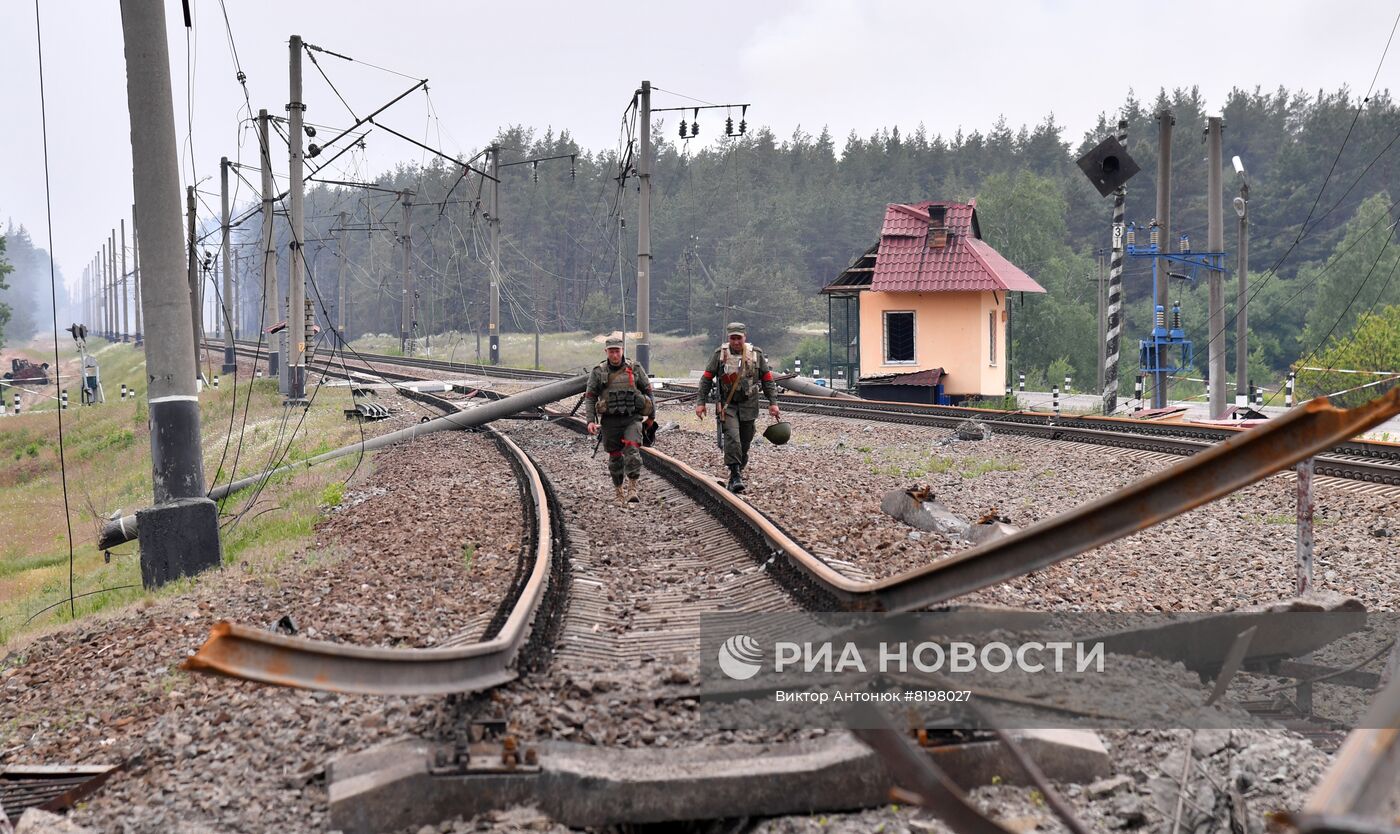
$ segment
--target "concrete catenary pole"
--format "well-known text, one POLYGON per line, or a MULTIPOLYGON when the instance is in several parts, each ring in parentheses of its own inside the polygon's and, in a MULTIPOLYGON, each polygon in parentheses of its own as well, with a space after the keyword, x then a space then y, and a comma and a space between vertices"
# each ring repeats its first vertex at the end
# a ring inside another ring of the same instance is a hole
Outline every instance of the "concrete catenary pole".
POLYGON ((105 261, 104 303, 107 338, 111 341, 116 341, 115 310, 114 298, 115 270, 114 264, 115 252, 115 233, 109 233, 109 239, 104 246, 105 261))
POLYGON ((1248 211, 1249 189, 1239 157, 1235 157, 1236 166, 1240 180, 1240 195, 1233 201, 1238 218, 1238 254, 1236 320, 1236 405, 1248 405, 1239 398, 1247 385, 1248 373, 1248 326, 1247 322, 1248 290, 1248 256, 1249 230, 1248 211))
POLYGON ((345 246, 346 220, 347 216, 345 212, 340 212, 338 216, 339 224, 339 231, 337 237, 338 271, 337 286, 337 314, 336 331, 340 342, 344 342, 346 330, 345 302, 346 298, 345 275, 346 259, 345 246))
MULTIPOLYGON (((1223 270, 1209 270, 1207 274, 1208 286, 1208 359, 1210 370, 1211 387, 1209 407, 1211 418, 1223 417, 1226 408, 1227 360, 1227 341, 1225 333, 1223 270)), ((1210 252, 1223 252, 1223 197, 1222 192, 1223 162, 1222 147, 1223 119, 1212 115, 1207 122, 1208 158, 1208 191, 1207 198, 1208 244, 1210 252)))
POLYGON ((640 150, 638 158, 639 197, 638 212, 639 218, 637 268, 637 310, 635 318, 638 335, 636 346, 636 359, 645 370, 650 370, 650 298, 651 259, 650 244, 651 207, 651 86, 649 80, 643 80, 639 94, 640 150))
POLYGON ((412 190, 404 190, 401 194, 403 217, 403 227, 400 234, 403 250, 401 316, 401 350, 404 356, 411 355, 414 349, 415 298, 416 292, 413 281, 411 224, 412 220, 412 190))
POLYGON ((196 199, 194 186, 186 186, 187 236, 187 265, 188 297, 191 315, 191 331, 193 338, 195 361, 195 374, 197 379, 202 378, 201 366, 202 348, 202 302, 199 271, 200 267, 195 245, 196 229, 196 199))
POLYGON ((136 207, 133 203, 132 211, 133 296, 134 310, 134 344, 141 347, 144 343, 143 330, 141 292, 140 236, 136 216, 136 207))
POLYGON ((159 532, 141 545, 142 583, 150 588, 170 579, 220 565, 222 558, 216 507, 205 495, 200 436, 200 417, 195 385, 196 367, 187 282, 181 276, 182 235, 179 224, 180 204, 178 157, 164 0, 121 0, 135 197, 149 272, 142 288, 146 319, 146 373, 154 499, 158 506, 137 515, 142 524, 159 532))
POLYGON ((110 339, 110 332, 108 318, 108 302, 107 298, 108 276, 108 261, 107 246, 104 241, 100 251, 99 284, 98 290, 99 296, 99 309, 100 331, 104 339, 110 339))
MULTIPOLYGON (((1103 375, 1104 381, 1101 389, 1104 414, 1113 414, 1116 410, 1119 372, 1120 342, 1122 326, 1122 280, 1125 258, 1124 235, 1126 188, 1122 186, 1115 190, 1112 216, 1113 232, 1108 276, 1103 375)), ((1126 148, 1127 136, 1127 120, 1119 120, 1117 140, 1126 148)))
MULTIPOLYGON (((490 402, 469 410, 436 418, 323 453, 303 460, 215 487, 209 493, 209 497, 216 500, 253 485, 270 476, 295 471, 343 456, 376 450, 441 431, 463 430, 529 411, 584 392, 588 377, 583 375, 556 381, 490 402)), ((141 531, 132 515, 105 522, 100 532, 97 545, 99 549, 106 549, 137 538, 141 531)))
POLYGON ((500 324, 499 293, 500 269, 499 244, 499 206, 500 146, 493 144, 490 149, 491 165, 490 208, 488 222, 491 263, 489 310, 489 361, 493 366, 500 363, 500 324))
MULTIPOLYGON (((277 263, 277 253, 273 227, 275 191, 272 172, 269 139, 269 119, 266 109, 261 109, 258 118, 258 131, 260 154, 262 210, 261 219, 262 266, 261 270, 262 292, 262 309, 258 338, 259 346, 263 343, 266 330, 278 322, 277 263)), ((280 378, 280 356, 269 340, 267 373, 270 378, 280 378)))
MULTIPOLYGON (((1171 150, 1172 128, 1176 122, 1171 109, 1164 109, 1158 114, 1159 130, 1159 148, 1156 221, 1158 226, 1160 251, 1165 252, 1170 248, 1171 234, 1171 150)), ((1157 278, 1154 305, 1160 307, 1165 311, 1170 312, 1169 293, 1168 262, 1157 259, 1157 278)), ((1154 374, 1152 398, 1154 409, 1167 407, 1169 380, 1165 371, 1154 374)))
POLYGON ((122 341, 127 342, 131 340, 129 325, 130 321, 130 304, 128 292, 126 246, 126 226, 124 217, 120 222, 120 267, 121 327, 122 341))
POLYGON ((289 42, 290 76, 289 126, 288 124, 290 198, 289 207, 291 230, 289 276, 289 297, 287 323, 289 332, 289 370, 287 402, 299 403, 305 400, 305 354, 306 340, 305 309, 304 199, 302 135, 304 105, 302 101, 302 41, 299 35, 292 35, 289 42))
POLYGON ((117 230, 113 228, 110 233, 111 283, 110 289, 111 309, 111 316, 113 341, 121 341, 120 310, 120 298, 119 294, 120 278, 118 267, 117 230))
POLYGON ((231 267, 230 218, 229 193, 229 177, 230 163, 227 157, 222 157, 220 166, 221 202, 222 297, 221 301, 224 354, 221 370, 224 373, 235 373, 237 368, 235 356, 233 318, 234 314, 233 299, 233 272, 231 267))

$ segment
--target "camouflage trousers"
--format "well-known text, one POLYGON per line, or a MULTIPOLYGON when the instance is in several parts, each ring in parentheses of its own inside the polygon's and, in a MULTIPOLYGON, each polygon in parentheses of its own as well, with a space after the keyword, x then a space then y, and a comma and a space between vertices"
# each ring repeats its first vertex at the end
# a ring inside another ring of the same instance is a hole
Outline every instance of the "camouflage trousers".
POLYGON ((635 418, 614 419, 604 417, 600 429, 605 449, 609 455, 608 470, 614 485, 622 485, 624 474, 631 479, 640 478, 642 463, 640 450, 642 442, 642 429, 640 420, 635 418))
POLYGON ((723 442, 724 460, 726 467, 735 466, 742 468, 748 464, 748 452, 755 434, 755 426, 756 414, 750 415, 731 405, 725 411, 723 421, 723 442))

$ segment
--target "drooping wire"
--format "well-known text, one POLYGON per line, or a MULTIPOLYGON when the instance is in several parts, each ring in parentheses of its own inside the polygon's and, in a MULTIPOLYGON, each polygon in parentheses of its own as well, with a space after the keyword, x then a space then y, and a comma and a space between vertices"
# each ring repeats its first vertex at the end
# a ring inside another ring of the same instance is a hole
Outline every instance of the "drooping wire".
MULTIPOLYGON (((47 232, 49 252, 54 252, 52 215, 52 202, 49 171, 49 155, 47 141, 47 121, 42 40, 39 0, 35 0, 36 43, 38 50, 39 87, 41 108, 41 128, 43 144, 47 232)), ((75 585, 75 561, 72 526, 66 471, 66 458, 63 423, 63 408, 56 410, 58 417, 58 449, 69 559, 69 574, 68 578, 70 617, 76 617, 74 589, 75 585)), ((55 364, 55 385, 61 384, 62 377, 59 355, 56 289, 56 268, 52 254, 49 258, 50 285, 55 364)))

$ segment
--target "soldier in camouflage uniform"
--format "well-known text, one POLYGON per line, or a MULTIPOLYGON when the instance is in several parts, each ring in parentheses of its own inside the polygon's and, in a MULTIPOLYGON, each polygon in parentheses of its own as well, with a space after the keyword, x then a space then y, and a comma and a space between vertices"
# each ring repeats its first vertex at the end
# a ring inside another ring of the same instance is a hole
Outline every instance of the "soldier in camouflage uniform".
POLYGON ((622 338, 609 338, 606 343, 607 358, 591 371, 585 394, 586 410, 589 434, 597 434, 601 428, 603 442, 609 457, 608 466, 618 502, 639 502, 638 483, 641 471, 642 420, 654 412, 651 383, 644 369, 638 364, 624 357, 622 338))
POLYGON ((722 421, 725 464, 729 470, 728 489, 739 494, 745 489, 741 474, 748 461, 748 453, 755 431, 761 396, 767 400, 771 420, 778 420, 781 414, 776 401, 776 384, 763 352, 746 342, 746 326, 735 321, 727 326, 728 341, 714 352, 700 381, 696 415, 703 418, 706 412, 705 402, 718 378, 717 417, 722 421))

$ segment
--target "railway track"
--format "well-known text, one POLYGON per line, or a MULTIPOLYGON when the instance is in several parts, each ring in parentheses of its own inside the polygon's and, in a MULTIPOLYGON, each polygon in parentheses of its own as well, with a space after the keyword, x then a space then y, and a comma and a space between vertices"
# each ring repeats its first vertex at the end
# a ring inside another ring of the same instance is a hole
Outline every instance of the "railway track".
MULTIPOLYGON (((1133 438, 1138 442, 1157 444, 1192 444, 1191 458, 1109 495, 1003 539, 964 552, 955 557, 879 580, 853 576, 813 553, 773 521, 687 464, 653 449, 643 450, 648 465, 734 530, 749 552, 790 592, 816 608, 901 611, 924 608, 1052 564, 1199 506, 1338 444, 1400 411, 1400 389, 1368 405, 1345 412, 1315 401, 1264 427, 1241 433, 1227 443, 1156 436, 1133 438)), ((395 666, 403 657, 361 653, 351 647, 319 646, 230 627, 216 633, 190 664, 257 680, 346 691, 397 692, 420 685, 411 679, 418 675, 395 666), (220 644, 237 640, 250 644, 234 652, 224 651, 220 644), (322 650, 333 658, 322 661, 322 650)), ((500 677, 511 660, 493 657, 488 670, 478 673, 458 668, 456 680, 436 672, 437 656, 425 655, 405 662, 424 663, 420 692, 474 691, 500 677)), ((546 573, 542 546, 531 576, 546 573)), ((581 420, 555 413, 555 419, 579 429, 581 420)), ((1074 430, 1110 439, 1112 432, 1078 427, 1074 430)), ((535 471, 532 490, 543 494, 543 479, 535 471)), ((1031 426, 1029 430, 1059 432, 1060 426, 1031 426)), ((512 618, 523 625, 535 616, 530 612, 512 618)), ((927 415, 927 419, 957 419, 941 415, 927 415)), ((457 404, 445 402, 440 407, 455 410, 457 404)), ((863 409, 868 416, 884 409, 863 409)), ((903 419, 919 416, 905 411, 903 419)))
MULTIPOLYGON (((918 426, 953 428, 969 418, 986 423, 999 432, 1185 457, 1241 434, 1241 429, 1170 422, 1158 423, 1115 417, 1087 416, 1057 416, 1031 412, 814 397, 783 391, 779 400, 791 411, 918 426)), ((1400 487, 1400 443, 1347 439, 1317 457, 1315 474, 1333 479, 1400 487)), ((361 353, 365 367, 392 379, 411 380, 413 376, 381 367, 391 365, 517 380, 551 381, 568 376, 562 373, 406 357, 361 353)))
MULTIPOLYGON (((541 471, 520 447, 500 432, 488 427, 483 430, 494 439, 521 486, 527 537, 516 579, 494 615, 483 627, 468 628, 439 647, 424 649, 374 648, 285 636, 228 622, 218 622, 198 654, 187 661, 183 668, 227 675, 279 685, 343 692, 408 695, 482 691, 505 683, 531 664, 550 642, 559 622, 566 580, 566 534, 559 519, 558 503, 541 471)), ((414 399, 426 402, 445 414, 457 413, 459 401, 423 392, 412 392, 414 399)), ((354 380, 362 375, 329 362, 314 363, 316 372, 354 380)))

